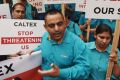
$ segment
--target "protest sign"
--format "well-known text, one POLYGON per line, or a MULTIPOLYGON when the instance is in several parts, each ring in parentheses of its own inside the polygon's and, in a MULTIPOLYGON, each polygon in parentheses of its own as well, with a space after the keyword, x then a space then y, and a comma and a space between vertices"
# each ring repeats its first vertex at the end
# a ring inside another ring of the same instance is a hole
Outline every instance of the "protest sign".
POLYGON ((77 0, 76 4, 75 11, 85 12, 85 9, 87 0, 77 0))
POLYGON ((86 4, 86 10, 85 8, 86 16, 84 17, 88 18, 92 18, 107 19, 120 19, 120 4, 119 6, 120 2, 120 1, 113 1, 99 0, 88 0, 86 4))
POLYGON ((40 20, 42 21, 38 20, 40 21, 34 20, 8 20, 2 19, 4 20, 0 20, 0 27, 1 25, 0 34, 0 53, 1 53, 0 55, 5 54, 11 54, 19 51, 22 50, 26 51, 32 49, 36 48, 40 43, 41 41, 42 35, 44 34, 45 30, 43 25, 44 23, 44 21, 40 20))
MULTIPOLYGON (((22 53, 26 54, 27 51, 33 49, 35 49, 41 43, 41 39, 45 31, 44 26, 43 28, 44 21, 32 20, 23 20, 5 19, 1 19, 0 22, 1 29, 0 30, 0 55, 6 55, 15 53, 19 51, 22 51, 22 53)), ((14 78, 15 77, 19 77, 23 79, 21 80, 41 80, 41 76, 37 73, 37 71, 40 67, 41 63, 41 57, 40 52, 37 52, 36 54, 35 52, 33 56, 28 55, 30 56, 23 55, 23 58, 21 59, 18 58, 20 57, 13 58, 15 59, 11 59, 5 60, 0 62, 0 79, 5 80, 10 80, 14 78)))
POLYGON ((31 55, 25 55, 11 59, 10 59, 3 61, 0 62, 0 80, 13 80, 11 79, 18 77, 22 79, 20 80, 42 80, 42 78, 37 71, 39 71, 37 70, 41 68, 40 67, 42 60, 40 51, 36 51, 38 52, 35 52, 31 55))
POLYGON ((0 4, 0 19, 11 19, 11 16, 9 6, 8 4, 0 4))
POLYGON ((36 7, 36 8, 38 12, 38 13, 42 13, 45 12, 44 0, 27 0, 29 3, 35 7, 36 7))

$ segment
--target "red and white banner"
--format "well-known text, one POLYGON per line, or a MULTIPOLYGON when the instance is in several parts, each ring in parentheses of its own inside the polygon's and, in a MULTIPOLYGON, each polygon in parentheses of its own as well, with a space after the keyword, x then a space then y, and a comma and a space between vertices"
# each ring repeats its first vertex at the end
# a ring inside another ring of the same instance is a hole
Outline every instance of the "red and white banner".
POLYGON ((33 53, 31 54, 33 55, 24 55, 20 57, 15 57, 17 58, 10 59, 3 61, 0 62, 0 80, 11 80, 17 77, 21 78, 21 80, 42 80, 42 76, 37 72, 40 67, 42 61, 41 59, 41 55, 40 51, 38 51, 33 53))
POLYGON ((40 44, 41 40, 42 37, 45 31, 44 26, 43 27, 44 21, 42 20, 37 21, 39 20, 15 20, 11 19, 7 20, 8 19, 3 19, 1 20, 0 21, 0 27, 1 25, 0 30, 0 55, 5 54, 11 54, 17 52, 21 50, 27 51, 35 48, 40 44))
MULTIPOLYGON (((35 49, 41 43, 41 39, 45 31, 43 24, 44 24, 44 21, 32 20, 21 20, 5 19, 1 19, 0 22, 0 27, 1 25, 0 32, 0 55, 11 54, 15 53, 19 51, 23 51, 21 52, 26 53, 26 51, 35 49)), ((15 77, 19 77, 23 79, 21 80, 41 80, 41 76, 39 75, 38 75, 37 71, 40 67, 41 61, 41 57, 40 52, 36 52, 38 53, 33 53, 33 55, 24 55, 23 54, 22 59, 18 59, 21 57, 16 57, 16 58, 3 61, 0 62, 0 80, 2 79, 6 80, 10 80, 15 77)))
POLYGON ((11 19, 11 16, 9 6, 8 4, 0 4, 0 19, 11 19))

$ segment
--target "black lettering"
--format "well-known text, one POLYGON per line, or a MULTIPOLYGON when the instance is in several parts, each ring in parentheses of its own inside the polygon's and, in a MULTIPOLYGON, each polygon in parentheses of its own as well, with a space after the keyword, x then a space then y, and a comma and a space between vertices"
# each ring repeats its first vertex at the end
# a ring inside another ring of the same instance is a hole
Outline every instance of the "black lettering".
POLYGON ((109 10, 108 14, 114 14, 113 11, 114 13, 114 8, 109 8, 109 10))
POLYGON ((119 7, 117 15, 118 13, 120 16, 120 9, 119 7))
POLYGON ((97 6, 94 10, 94 13, 99 14, 101 11, 102 10, 98 7, 97 6))
POLYGON ((105 9, 103 6, 102 11, 103 12, 101 13, 106 14, 108 10, 108 8, 105 9))
POLYGON ((7 69, 6 73, 7 75, 9 71, 13 72, 16 71, 12 69, 12 67, 13 63, 12 62, 9 66, 5 65, 4 67, 7 69))
POLYGON ((14 26, 17 26, 17 22, 14 22, 14 26))
POLYGON ((37 26, 37 23, 34 23, 34 26, 37 26))
POLYGON ((1 69, 3 68, 0 66, 0 76, 4 75, 4 74, 1 69))
POLYGON ((37 27, 37 23, 31 22, 14 22, 14 26, 23 27, 37 27))
POLYGON ((19 26, 23 26, 24 24, 23 25, 20 21, 19 26))

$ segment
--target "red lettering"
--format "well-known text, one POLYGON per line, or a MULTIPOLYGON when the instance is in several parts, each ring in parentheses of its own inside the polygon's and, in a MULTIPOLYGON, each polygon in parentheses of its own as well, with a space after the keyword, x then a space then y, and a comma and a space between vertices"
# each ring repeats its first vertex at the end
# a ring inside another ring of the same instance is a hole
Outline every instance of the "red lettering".
POLYGON ((0 19, 5 19, 7 16, 8 15, 0 15, 0 19))
POLYGON ((34 1, 36 0, 27 0, 30 2, 34 1))
POLYGON ((33 6, 42 6, 42 2, 35 2, 37 3, 33 3, 33 6))
POLYGON ((33 33, 33 31, 18 31, 18 35, 20 36, 23 35, 21 36, 26 35, 32 35, 33 33))

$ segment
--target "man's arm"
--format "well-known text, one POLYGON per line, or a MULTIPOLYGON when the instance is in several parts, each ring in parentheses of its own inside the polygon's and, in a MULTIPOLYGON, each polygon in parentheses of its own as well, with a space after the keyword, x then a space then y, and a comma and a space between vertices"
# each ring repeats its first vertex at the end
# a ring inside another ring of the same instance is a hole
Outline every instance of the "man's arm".
POLYGON ((0 61, 2 61, 8 59, 9 55, 0 55, 0 61))
POLYGON ((86 59, 82 56, 86 50, 85 49, 85 45, 82 40, 81 41, 79 37, 77 40, 76 39, 74 45, 73 49, 73 53, 71 54, 74 54, 73 59, 71 66, 70 66, 66 68, 59 68, 55 63, 55 67, 53 67, 49 70, 40 70, 38 71, 41 75, 46 76, 56 77, 60 77, 61 79, 70 80, 83 80, 87 78, 89 74, 90 70, 89 64, 86 59))

